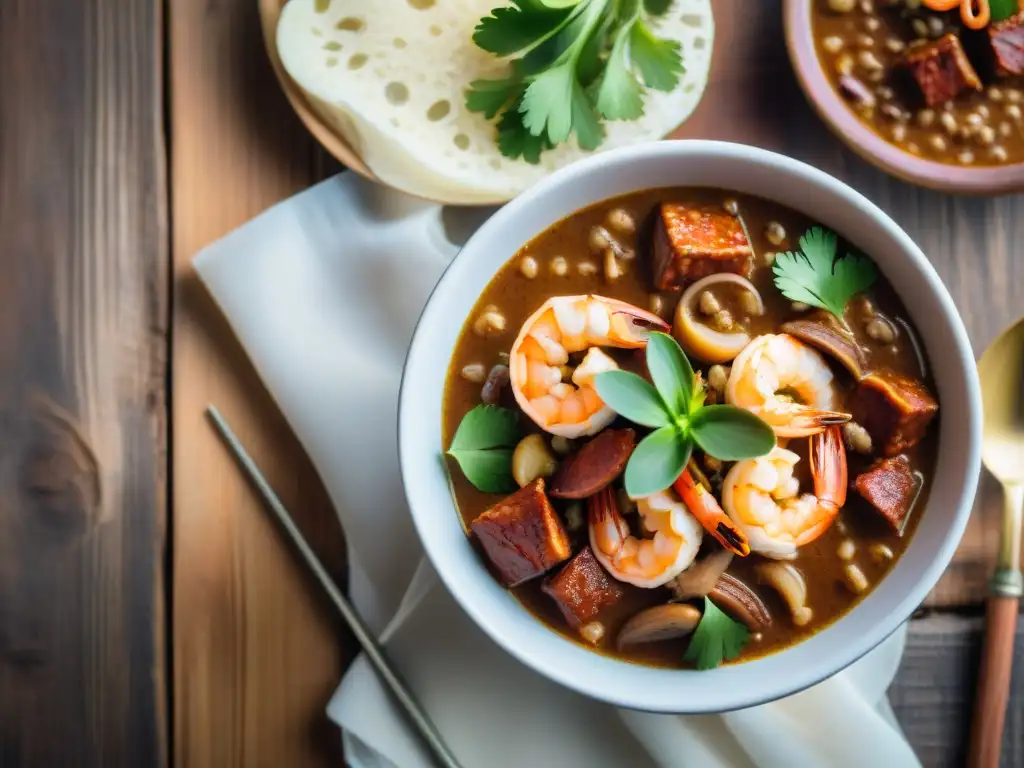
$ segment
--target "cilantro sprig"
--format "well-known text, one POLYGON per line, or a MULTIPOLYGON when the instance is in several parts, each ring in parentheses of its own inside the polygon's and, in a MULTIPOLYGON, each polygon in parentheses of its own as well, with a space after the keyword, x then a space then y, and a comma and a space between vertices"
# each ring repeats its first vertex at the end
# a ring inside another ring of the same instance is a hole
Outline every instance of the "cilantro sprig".
POLYGON ((717 667, 724 661, 733 660, 739 655, 750 638, 750 632, 745 625, 734 620, 718 608, 710 598, 705 597, 703 615, 692 637, 684 656, 685 660, 694 663, 698 670, 705 670, 717 667))
POLYGON ((477 405, 462 418, 447 452, 459 465, 466 478, 479 490, 491 493, 509 493, 517 488, 511 469, 512 456, 519 437, 517 412, 502 407, 485 405, 477 405))
POLYGON ((776 258, 773 266, 775 286, 789 299, 823 309, 831 313, 845 324, 844 313, 847 304, 853 296, 867 289, 876 279, 877 271, 873 263, 864 256, 851 254, 837 259, 837 235, 833 232, 816 226, 809 229, 799 240, 800 251, 780 253, 776 258))
POLYGON ((676 87, 683 69, 678 42, 657 37, 649 27, 650 20, 667 12, 672 0, 512 0, 512 5, 496 8, 475 29, 473 40, 478 47, 499 57, 511 57, 511 72, 506 78, 474 80, 466 92, 466 108, 497 122, 499 148, 504 156, 538 163, 542 152, 575 136, 581 149, 595 150, 605 139, 604 120, 634 120, 642 116, 644 87, 669 92, 676 87))
POLYGON ((639 443, 628 461, 624 476, 626 492, 633 498, 644 497, 667 488, 680 476, 690 457, 694 444, 716 458, 731 461, 752 458, 766 454, 775 446, 775 434, 771 427, 749 411, 728 405, 705 405, 706 391, 695 380, 693 369, 678 343, 670 335, 655 332, 649 336, 646 349, 646 361, 653 385, 635 373, 619 370, 599 373, 594 380, 597 393, 608 406, 625 418, 654 430, 639 443))

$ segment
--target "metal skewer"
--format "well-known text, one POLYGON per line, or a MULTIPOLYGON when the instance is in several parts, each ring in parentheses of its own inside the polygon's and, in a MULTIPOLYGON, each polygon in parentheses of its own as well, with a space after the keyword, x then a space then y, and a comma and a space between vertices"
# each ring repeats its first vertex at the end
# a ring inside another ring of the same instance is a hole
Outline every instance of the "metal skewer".
POLYGON ((376 640, 355 609, 334 582, 308 544, 279 498, 215 406, 208 405, 207 414, 245 473, 286 532, 319 581, 354 634, 377 673, 417 730, 424 743, 442 768, 462 768, 407 686, 394 669, 376 640))

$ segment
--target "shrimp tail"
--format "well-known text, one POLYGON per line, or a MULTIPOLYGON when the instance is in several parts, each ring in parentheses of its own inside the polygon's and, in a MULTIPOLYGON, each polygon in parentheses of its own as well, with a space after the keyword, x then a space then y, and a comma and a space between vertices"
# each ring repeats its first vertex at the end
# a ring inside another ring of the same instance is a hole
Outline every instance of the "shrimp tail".
POLYGON ((611 325, 609 335, 614 342, 625 348, 635 348, 645 346, 650 333, 654 331, 667 332, 671 331, 671 326, 657 315, 621 301, 594 296, 593 299, 602 301, 607 304, 610 311, 611 325))
POLYGON ((609 485, 587 498, 587 504, 589 523, 592 529, 598 532, 598 538, 601 550, 610 555, 616 553, 630 532, 628 524, 620 514, 614 492, 609 485))
POLYGON ((834 515, 845 504, 847 492, 848 474, 846 452, 839 426, 832 425, 811 437, 810 468, 814 484, 815 494, 822 506, 831 507, 834 515))
POLYGON ((847 413, 832 411, 802 410, 794 413, 792 421, 786 426, 792 431, 802 434, 819 434, 823 431, 837 425, 841 425, 850 421, 853 417, 847 413))
POLYGON ((673 486, 691 512, 708 532, 726 549, 740 556, 748 556, 750 548, 747 538, 724 512, 709 490, 705 487, 702 474, 700 475, 702 482, 696 481, 690 467, 686 467, 675 482, 673 486))

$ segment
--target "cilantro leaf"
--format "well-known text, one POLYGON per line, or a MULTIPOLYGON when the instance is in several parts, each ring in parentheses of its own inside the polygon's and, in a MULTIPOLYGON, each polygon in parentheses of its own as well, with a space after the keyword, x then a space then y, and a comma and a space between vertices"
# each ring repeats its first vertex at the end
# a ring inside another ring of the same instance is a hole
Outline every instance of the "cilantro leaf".
POLYGON ((642 88, 630 68, 630 63, 628 43, 631 26, 623 26, 619 31, 608 57, 604 74, 598 87, 596 102, 597 110, 606 118, 612 120, 620 119, 631 120, 639 118, 643 113, 642 88))
POLYGON ((672 40, 664 40, 656 37, 644 23, 638 22, 632 26, 630 36, 630 54, 633 62, 640 72, 645 84, 651 88, 663 91, 672 91, 678 84, 680 75, 685 71, 681 60, 679 43, 672 40))
POLYGON ((539 162, 542 151, 553 146, 546 136, 533 136, 523 125, 518 101, 515 105, 506 109, 498 123, 498 146, 504 156, 514 159, 521 158, 527 162, 535 165, 539 162))
POLYGON ((499 56, 506 56, 530 47, 557 29, 570 14, 570 8, 554 9, 531 2, 520 2, 513 6, 495 8, 491 11, 491 15, 480 20, 473 34, 473 41, 479 48, 499 56))
POLYGON ((816 226, 808 230, 799 240, 800 251, 781 253, 777 256, 773 268, 775 285, 787 298, 826 310, 842 320, 846 305, 854 295, 867 289, 876 280, 877 272, 872 262, 861 255, 849 255, 837 259, 837 237, 835 233, 816 226))
POLYGON ((456 460, 467 479, 479 490, 492 493, 503 493, 513 491, 517 486, 511 474, 511 463, 513 450, 518 440, 517 412, 496 406, 479 405, 470 410, 462 419, 449 447, 447 454, 456 460))
POLYGON ((751 634, 745 625, 735 621, 717 607, 709 598, 705 597, 703 616, 694 633, 684 656, 685 660, 693 662, 698 670, 706 670, 720 666, 723 661, 735 659, 749 640, 751 634))
POLYGON ((672 4, 672 0, 644 0, 644 7, 647 12, 655 16, 659 16, 664 14, 672 4))
POLYGON ((521 84, 515 76, 503 79, 478 79, 471 82, 466 93, 466 108, 471 112, 479 112, 484 114, 488 119, 492 119, 521 92, 521 84))
POLYGON ((477 47, 499 56, 519 55, 510 61, 512 75, 506 79, 473 81, 466 93, 467 108, 497 122, 497 143, 504 156, 538 162, 542 152, 575 136, 581 149, 594 150, 605 140, 604 120, 633 120, 642 117, 644 88, 673 90, 683 69, 678 42, 658 38, 644 22, 667 11, 672 0, 513 0, 496 8, 478 23, 473 38, 477 47), (517 117, 508 113, 512 108, 521 114, 517 117))
POLYGON ((574 81, 572 92, 572 107, 571 111, 572 129, 576 136, 580 148, 588 151, 596 149, 603 141, 605 137, 605 130, 594 107, 585 91, 578 81, 574 81))

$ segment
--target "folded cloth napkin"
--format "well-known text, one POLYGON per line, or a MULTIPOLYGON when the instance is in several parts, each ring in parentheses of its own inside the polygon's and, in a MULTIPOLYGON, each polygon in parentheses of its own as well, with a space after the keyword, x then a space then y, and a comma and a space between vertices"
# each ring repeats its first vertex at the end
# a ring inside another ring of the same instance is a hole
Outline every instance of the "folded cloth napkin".
MULTIPOLYGON (((349 546, 351 596, 464 766, 655 766, 689 768, 919 766, 884 698, 904 647, 905 629, 844 672, 808 690, 779 701, 732 713, 691 717, 620 711, 570 692, 533 673, 491 642, 456 605, 423 557, 406 508, 397 467, 396 410, 402 363, 415 322, 431 289, 463 239, 487 212, 476 209, 443 209, 380 187, 351 174, 342 174, 285 201, 202 251, 193 264, 221 308, 320 474, 340 516, 349 546)), ((362 656, 353 663, 327 710, 343 730, 348 760, 356 768, 417 768, 431 763, 362 656)))

